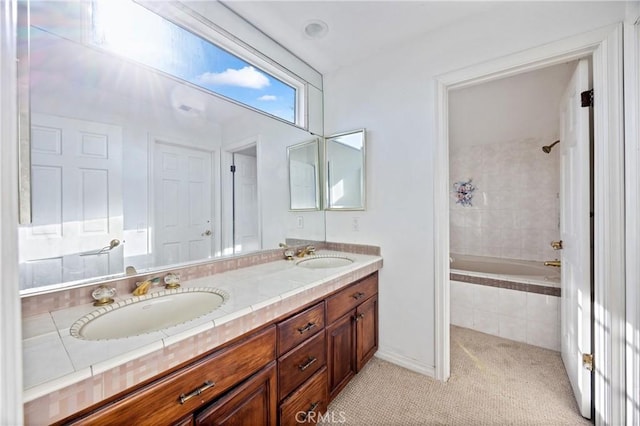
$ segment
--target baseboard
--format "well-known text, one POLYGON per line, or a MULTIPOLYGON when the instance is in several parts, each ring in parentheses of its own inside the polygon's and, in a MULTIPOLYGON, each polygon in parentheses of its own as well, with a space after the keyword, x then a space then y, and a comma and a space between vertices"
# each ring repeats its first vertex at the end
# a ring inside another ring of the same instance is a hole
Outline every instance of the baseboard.
POLYGON ((424 365, 416 362, 414 359, 403 356, 396 353, 387 352, 379 350, 373 355, 378 358, 389 362, 410 370, 430 377, 435 378, 435 366, 424 365))

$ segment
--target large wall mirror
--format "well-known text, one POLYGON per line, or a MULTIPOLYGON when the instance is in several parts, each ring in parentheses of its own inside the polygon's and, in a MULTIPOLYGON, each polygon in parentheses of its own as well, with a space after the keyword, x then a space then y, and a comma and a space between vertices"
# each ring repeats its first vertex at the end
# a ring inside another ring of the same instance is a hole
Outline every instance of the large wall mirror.
POLYGON ((325 143, 326 175, 326 210, 365 210, 365 145, 365 129, 353 131, 337 134, 326 138, 325 143))
POLYGON ((299 211, 320 210, 320 195, 319 184, 320 180, 319 171, 319 145, 318 138, 314 140, 288 147, 287 151, 289 174, 290 210, 295 211, 299 211))
MULTIPOLYGON (((102 30, 98 37, 108 38, 108 27, 85 13, 97 2, 82 1, 32 2, 30 35, 31 169, 32 222, 19 228, 20 284, 23 295, 124 275, 124 271, 148 272, 254 250, 274 248, 287 238, 325 240, 323 211, 291 212, 289 202, 286 147, 310 140, 309 132, 289 123, 297 113, 278 101, 275 79, 253 67, 232 63, 224 64, 226 73, 192 68, 176 59, 186 47, 195 55, 206 55, 205 41, 196 46, 165 42, 164 35, 177 33, 158 27, 150 32, 158 42, 140 47, 125 35, 139 28, 140 21, 125 14, 117 16, 114 46, 139 49, 152 61, 162 57, 174 61, 164 70, 145 65, 130 56, 86 42, 87 24, 102 30), (236 92, 236 99, 247 95, 247 102, 262 103, 263 108, 249 108, 228 100, 195 83, 200 81, 236 92), (183 75, 192 75, 202 80, 186 81, 183 75)), ((172 41, 189 38, 178 35, 172 41)))

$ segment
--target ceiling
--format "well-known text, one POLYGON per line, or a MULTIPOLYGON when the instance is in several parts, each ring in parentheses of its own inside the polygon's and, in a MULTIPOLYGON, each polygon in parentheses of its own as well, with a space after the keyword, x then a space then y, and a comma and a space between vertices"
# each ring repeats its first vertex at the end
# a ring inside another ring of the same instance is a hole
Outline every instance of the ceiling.
POLYGON ((305 0, 289 1, 269 1, 221 0, 223 4, 245 19, 321 73, 326 74, 342 67, 359 61, 382 51, 388 50, 399 44, 452 23, 489 10, 497 6, 497 2, 473 1, 380 1, 376 0, 364 1, 345 0, 341 1, 309 1, 305 0), (328 26, 328 33, 320 39, 314 39, 305 34, 304 29, 309 22, 316 20, 324 21, 328 26))

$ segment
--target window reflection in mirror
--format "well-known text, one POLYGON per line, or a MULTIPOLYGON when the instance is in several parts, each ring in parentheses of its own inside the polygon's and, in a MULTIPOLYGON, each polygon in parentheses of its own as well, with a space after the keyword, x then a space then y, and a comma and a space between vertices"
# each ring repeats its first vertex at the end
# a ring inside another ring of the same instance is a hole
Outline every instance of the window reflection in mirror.
POLYGON ((289 147, 288 146, 287 151, 289 170, 290 210, 294 211, 317 210, 320 208, 320 197, 318 185, 319 179, 319 154, 318 139, 289 147))
POLYGON ((327 194, 326 201, 328 210, 365 210, 365 129, 329 136, 325 142, 327 185, 326 190, 327 194))
MULTIPOLYGON (((23 295, 122 276, 128 266, 142 274, 225 255, 276 247, 295 231, 295 238, 324 239, 324 217, 319 211, 305 217, 304 228, 298 226, 297 218, 287 209, 288 191, 285 154, 286 147, 309 139, 309 133, 282 120, 226 100, 178 77, 167 74, 86 43, 83 27, 89 2, 81 1, 34 2, 31 17, 31 63, 30 74, 33 223, 19 227, 20 287, 23 295), (234 179, 231 166, 237 167, 234 179)), ((167 50, 165 45, 151 48, 167 50)))

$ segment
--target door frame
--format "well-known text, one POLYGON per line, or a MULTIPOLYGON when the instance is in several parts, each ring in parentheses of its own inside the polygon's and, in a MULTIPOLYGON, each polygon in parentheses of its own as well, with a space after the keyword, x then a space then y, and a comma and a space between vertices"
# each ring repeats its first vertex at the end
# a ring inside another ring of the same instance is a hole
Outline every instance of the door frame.
MULTIPOLYGON (((156 225, 155 220, 156 216, 155 193, 156 188, 155 183, 155 151, 157 143, 205 152, 209 154, 211 161, 211 210, 213 218, 211 223, 214 236, 212 239, 211 254, 211 259, 219 255, 221 244, 219 188, 215 183, 218 176, 219 178, 219 164, 217 160, 216 150, 165 137, 158 135, 149 133, 147 150, 148 154, 148 167, 147 171, 148 187, 148 202, 147 219, 148 225, 147 229, 156 230, 156 225)), ((155 256, 156 250, 155 232, 148 232, 147 239, 147 254, 153 254, 154 266, 156 260, 155 256)))
POLYGON ((471 86, 569 61, 588 57, 592 58, 595 99, 594 116, 594 207, 595 211, 594 302, 594 404, 596 424, 620 424, 624 422, 625 396, 625 367, 624 350, 625 314, 624 153, 622 94, 622 24, 615 24, 600 29, 438 76, 436 80, 436 148, 434 188, 434 240, 435 326, 435 377, 445 382, 450 376, 449 206, 449 179, 448 90, 471 86))
POLYGON ((221 249, 223 255, 229 255, 233 254, 234 243, 233 238, 233 180, 231 176, 228 172, 233 162, 233 153, 255 146, 256 150, 256 168, 257 190, 258 216, 258 236, 260 247, 263 247, 262 217, 261 186, 261 139, 259 135, 255 135, 229 144, 224 144, 221 150, 220 171, 221 193, 221 201, 222 207, 221 216, 222 242, 221 249), (231 252, 227 252, 230 247, 231 252))
POLYGON ((637 285, 640 281, 640 263, 636 262, 640 255, 640 209, 640 153, 640 120, 638 116, 640 109, 640 83, 637 76, 640 72, 640 3, 636 3, 629 10, 624 25, 624 42, 625 132, 626 214, 626 283, 626 298, 627 302, 626 313, 627 332, 626 337, 626 420, 627 424, 640 424, 640 289, 637 285))

